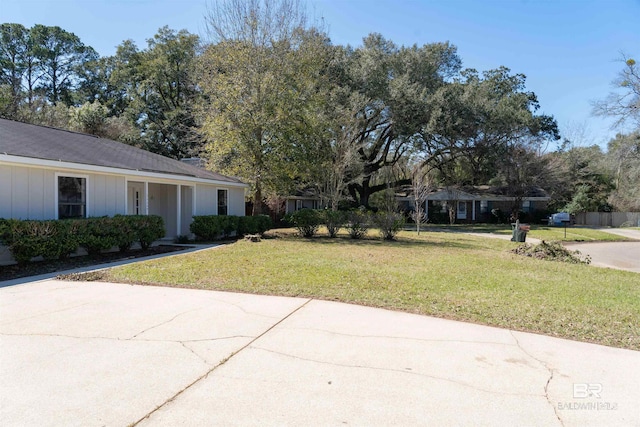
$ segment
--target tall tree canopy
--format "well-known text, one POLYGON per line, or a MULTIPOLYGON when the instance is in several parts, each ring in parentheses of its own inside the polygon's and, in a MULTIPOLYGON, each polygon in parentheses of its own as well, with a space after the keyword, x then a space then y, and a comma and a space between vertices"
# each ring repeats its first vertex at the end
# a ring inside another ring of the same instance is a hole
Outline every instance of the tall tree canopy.
MULTIPOLYGON (((206 17, 208 39, 203 46, 196 35, 163 27, 141 50, 130 40, 123 41, 113 56, 101 58, 74 35, 58 27, 35 26, 29 30, 18 24, 3 24, 0 28, 0 114, 5 117, 78 130, 127 142, 173 158, 207 155, 210 167, 227 174, 238 176, 253 186, 254 213, 260 212, 264 197, 286 195, 300 188, 315 188, 335 209, 346 197, 355 205, 369 206, 372 194, 412 182, 405 170, 411 156, 421 158, 425 168, 444 185, 457 186, 493 183, 520 198, 529 186, 545 184, 549 159, 539 155, 545 142, 558 137, 554 118, 536 113, 539 105, 534 93, 525 90, 525 77, 504 67, 482 73, 462 69, 456 47, 446 42, 406 47, 397 45, 378 34, 369 34, 360 47, 334 46, 322 30, 307 24, 303 8, 296 0, 224 0, 212 3, 206 17)), ((634 90, 635 62, 628 60, 620 86, 634 90)))
POLYGON ((113 60, 113 68, 106 91, 113 108, 124 108, 124 112, 140 132, 139 145, 148 150, 174 158, 188 157, 200 151, 200 140, 194 110, 199 95, 195 78, 195 67, 199 44, 199 37, 184 30, 177 32, 163 26, 153 38, 147 40, 147 49, 140 51, 132 41, 125 41, 119 47, 113 60))
MULTIPOLYGON (((353 136, 352 144, 356 146, 359 160, 363 166, 362 177, 349 185, 349 191, 353 199, 360 205, 368 206, 371 195, 388 187, 411 181, 376 182, 376 178, 384 168, 394 167, 419 141, 419 134, 424 125, 428 121, 432 111, 431 99, 434 93, 459 71, 460 63, 455 47, 447 43, 437 43, 421 46, 399 47, 378 34, 372 34, 363 40, 363 46, 356 49, 346 48, 343 61, 342 85, 360 96, 348 98, 350 102, 357 102, 355 115, 350 119, 356 123, 357 132, 353 136)), ((347 128, 352 123, 343 123, 347 128)))
POLYGON ((480 75, 474 70, 464 70, 456 81, 441 88, 434 96, 434 111, 421 133, 422 149, 426 154, 426 163, 438 171, 444 183, 451 186, 487 184, 491 182, 495 185, 504 187, 505 193, 516 197, 516 205, 532 185, 542 185, 541 179, 545 176, 539 153, 547 141, 559 139, 556 121, 551 116, 535 114, 539 107, 535 94, 525 90, 525 75, 512 74, 508 68, 502 67, 495 70, 486 71, 480 75))
POLYGON ((263 195, 277 190, 283 178, 293 179, 305 157, 306 137, 303 124, 308 105, 314 100, 318 66, 323 63, 327 41, 323 34, 313 29, 307 29, 304 15, 297 2, 289 0, 229 0, 216 3, 207 16, 208 33, 212 43, 208 45, 201 59, 202 74, 201 87, 204 95, 203 114, 204 129, 209 139, 208 149, 213 166, 218 170, 242 177, 253 186, 254 213, 260 213, 263 195))

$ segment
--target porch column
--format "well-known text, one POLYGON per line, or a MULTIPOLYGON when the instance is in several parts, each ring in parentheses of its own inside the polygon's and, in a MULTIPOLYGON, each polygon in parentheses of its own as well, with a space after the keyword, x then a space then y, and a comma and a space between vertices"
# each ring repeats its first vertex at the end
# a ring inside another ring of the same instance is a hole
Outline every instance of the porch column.
POLYGON ((149 215, 149 186, 147 181, 145 181, 144 184, 144 215, 149 215))
POLYGON ((181 235, 182 230, 181 226, 182 220, 181 215, 182 211, 181 206, 181 185, 177 184, 179 185, 176 185, 176 205, 177 213, 176 217, 177 225, 177 236, 181 235))
POLYGON ((196 193, 196 191, 197 185, 196 187, 195 183, 192 188, 192 217, 197 215, 196 193))
POLYGON ((472 200, 472 221, 476 222, 475 221, 476 219, 476 215, 475 200, 472 200))

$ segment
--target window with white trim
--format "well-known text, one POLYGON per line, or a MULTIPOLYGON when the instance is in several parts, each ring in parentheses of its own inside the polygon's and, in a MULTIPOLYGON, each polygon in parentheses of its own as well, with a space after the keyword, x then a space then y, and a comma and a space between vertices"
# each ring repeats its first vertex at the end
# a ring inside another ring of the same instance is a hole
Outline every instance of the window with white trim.
POLYGON ((86 218, 86 199, 87 179, 82 177, 58 176, 57 179, 58 203, 58 219, 79 218, 86 218))
POLYGON ((227 215, 228 213, 228 191, 225 189, 218 189, 217 191, 218 203, 218 215, 227 215))

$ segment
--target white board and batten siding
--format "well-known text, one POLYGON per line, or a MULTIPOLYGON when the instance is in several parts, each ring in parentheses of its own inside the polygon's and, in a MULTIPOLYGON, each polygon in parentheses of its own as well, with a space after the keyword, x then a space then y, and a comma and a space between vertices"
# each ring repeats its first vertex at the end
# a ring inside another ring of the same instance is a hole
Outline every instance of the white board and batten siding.
POLYGON ((231 187, 226 187, 222 185, 197 184, 196 189, 196 215, 202 216, 207 215, 218 215, 218 190, 226 190, 228 202, 228 215, 245 216, 245 188, 231 187))
POLYGON ((87 178, 87 207, 89 216, 111 216, 125 213, 125 204, 126 184, 124 176, 105 175, 88 173, 66 172, 42 168, 8 165, 0 165, 0 218, 27 219, 36 220, 55 219, 57 214, 56 197, 57 186, 56 182, 58 176, 81 176, 87 178))

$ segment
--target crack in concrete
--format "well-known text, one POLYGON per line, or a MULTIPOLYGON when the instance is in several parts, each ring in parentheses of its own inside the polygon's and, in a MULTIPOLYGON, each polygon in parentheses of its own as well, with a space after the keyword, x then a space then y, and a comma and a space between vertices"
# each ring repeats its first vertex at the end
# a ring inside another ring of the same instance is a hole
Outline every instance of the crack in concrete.
POLYGON ((204 363, 209 366, 213 366, 213 364, 206 360, 205 357, 202 356, 192 349, 185 344, 185 342, 179 342, 182 346, 184 348, 189 351, 197 357, 204 363))
POLYGON ((544 396, 550 405, 553 409, 555 415, 559 422, 561 426, 564 426, 564 423, 559 413, 557 408, 551 400, 548 390, 551 382, 554 376, 554 370, 548 366, 546 362, 534 356, 524 349, 515 335, 513 331, 509 330, 510 333, 514 339, 518 348, 526 355, 538 362, 542 366, 549 372, 549 376, 545 384, 544 389, 544 396))
POLYGON ((238 354, 247 348, 253 343, 268 333, 290 317, 306 306, 313 299, 307 299, 300 305, 273 324, 260 334, 236 351, 231 353, 230 355, 214 365, 202 375, 197 378, 189 384, 142 417, 128 426, 130 427, 134 427, 136 426, 146 419, 148 419, 156 412, 179 397, 183 393, 189 389, 194 385, 207 377, 211 373, 219 367, 225 364, 236 355, 238 354))
POLYGON ((436 376, 418 372, 399 369, 360 365, 351 365, 306 358, 255 346, 251 346, 252 349, 261 350, 267 352, 284 356, 299 360, 332 366, 348 368, 352 368, 373 370, 399 373, 423 377, 448 382, 479 391, 491 394, 499 395, 518 396, 545 397, 543 395, 524 393, 514 393, 504 392, 486 389, 467 383, 459 381, 449 378, 436 376))
POLYGON ((187 313, 193 312, 202 309, 202 307, 191 309, 177 314, 171 318, 156 325, 150 327, 142 331, 137 333, 129 339, 133 339, 137 337, 142 334, 151 330, 167 324, 173 321, 177 318, 187 313))

